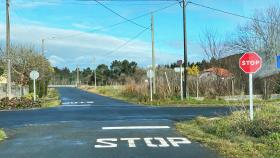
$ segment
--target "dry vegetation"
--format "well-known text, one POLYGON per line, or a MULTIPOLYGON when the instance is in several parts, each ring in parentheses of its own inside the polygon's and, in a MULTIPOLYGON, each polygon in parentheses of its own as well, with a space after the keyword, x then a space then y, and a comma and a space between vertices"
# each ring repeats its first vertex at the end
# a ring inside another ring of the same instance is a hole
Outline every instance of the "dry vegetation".
POLYGON ((25 96, 18 98, 13 98, 9 100, 8 98, 2 98, 0 101, 0 110, 7 110, 22 109, 41 108, 60 106, 61 102, 59 94, 56 89, 51 89, 53 88, 49 89, 48 88, 48 93, 46 97, 40 98, 35 102, 33 100, 33 93, 31 93, 25 96))
POLYGON ((189 121, 178 123, 177 126, 178 131, 187 137, 193 140, 201 143, 218 151, 222 155, 228 158, 280 158, 280 119, 279 112, 280 114, 280 109, 279 105, 266 105, 256 110, 254 121, 250 121, 248 118, 248 114, 246 111, 242 111, 234 112, 229 116, 214 119, 210 119, 202 117, 199 117, 192 121, 189 121))

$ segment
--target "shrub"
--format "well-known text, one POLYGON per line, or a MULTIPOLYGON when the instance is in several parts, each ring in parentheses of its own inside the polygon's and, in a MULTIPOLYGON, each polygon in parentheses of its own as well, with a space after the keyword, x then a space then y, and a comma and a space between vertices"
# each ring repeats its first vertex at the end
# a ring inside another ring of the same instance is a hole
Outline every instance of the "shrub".
POLYGON ((13 98, 9 100, 6 96, 6 98, 2 98, 0 101, 0 109, 17 109, 30 108, 41 107, 41 106, 40 102, 33 102, 33 100, 28 98, 23 97, 21 98, 13 98))
POLYGON ((0 141, 7 138, 6 134, 5 133, 1 128, 0 130, 0 141))
POLYGON ((130 82, 132 83, 125 85, 125 86, 121 93, 123 93, 120 95, 126 96, 130 98, 137 98, 137 100, 141 102, 145 102, 149 101, 149 97, 148 92, 146 85, 141 85, 141 84, 139 85, 134 82, 130 82))
POLYGON ((268 135, 274 132, 276 132, 280 130, 274 122, 270 120, 262 118, 258 118, 260 119, 256 119, 253 121, 245 121, 239 122, 238 127, 238 128, 242 130, 246 135, 254 137, 259 137, 268 135))
POLYGON ((261 141, 262 143, 267 145, 268 147, 266 154, 269 155, 270 158, 279 158, 280 156, 280 132, 275 132, 277 133, 273 133, 269 135, 262 137, 261 136, 261 141))

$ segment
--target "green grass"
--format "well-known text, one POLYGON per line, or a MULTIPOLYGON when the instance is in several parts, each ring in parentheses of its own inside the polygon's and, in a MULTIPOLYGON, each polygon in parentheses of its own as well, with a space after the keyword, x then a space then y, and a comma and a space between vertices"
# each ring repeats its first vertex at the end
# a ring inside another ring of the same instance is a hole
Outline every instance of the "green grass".
POLYGON ((48 91, 48 95, 40 100, 42 104, 42 106, 43 108, 56 107, 60 105, 61 105, 60 95, 59 94, 57 90, 53 88, 49 88, 48 91))
POLYGON ((232 158, 280 158, 280 109, 279 105, 265 105, 255 110, 255 117, 253 122, 248 119, 248 113, 243 111, 233 112, 231 115, 219 118, 214 119, 210 119, 203 117, 199 117, 194 120, 177 123, 176 127, 179 132, 190 139, 201 143, 213 149, 218 151, 222 156, 232 158))
POLYGON ((131 97, 123 95, 123 86, 104 86, 95 88, 84 87, 80 87, 80 89, 93 93, 99 94, 100 95, 109 97, 121 100, 132 103, 140 104, 144 104, 140 102, 139 102, 137 98, 133 97, 131 97))
POLYGON ((0 129, 0 141, 2 141, 7 138, 6 134, 5 134, 4 130, 0 129))

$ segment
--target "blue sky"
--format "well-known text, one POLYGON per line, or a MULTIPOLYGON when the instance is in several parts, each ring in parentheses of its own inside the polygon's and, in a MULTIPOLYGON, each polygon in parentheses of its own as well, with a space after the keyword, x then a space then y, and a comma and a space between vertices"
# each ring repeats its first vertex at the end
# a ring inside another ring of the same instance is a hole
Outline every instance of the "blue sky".
MULTIPOLYGON (((92 32, 93 29, 99 29, 123 21, 123 19, 110 12, 97 3, 93 1, 57 0, 11 0, 11 37, 13 44, 27 44, 40 50, 41 39, 46 37, 46 51, 46 55, 54 66, 75 68, 78 65, 83 68, 88 66, 93 67, 93 58, 95 58, 96 64, 104 63, 109 65, 112 60, 116 59, 120 60, 125 59, 133 60, 139 63, 143 68, 151 64, 151 32, 147 30, 133 42, 115 52, 111 52, 143 30, 144 29, 129 22, 107 29, 92 32)), ((192 5, 187 5, 187 19, 188 41, 189 61, 199 61, 205 58, 205 56, 199 45, 199 38, 202 32, 206 28, 216 29, 221 37, 227 37, 235 31, 238 25, 245 24, 249 20, 228 15, 192 5)), ((178 3, 167 9, 154 13, 155 25, 155 41, 157 64, 166 64, 174 62, 183 57, 182 9, 178 3)), ((255 10, 261 10, 273 5, 279 5, 278 0, 264 0, 256 0, 252 1, 246 0, 193 0, 193 2, 247 16, 252 16, 255 10)), ((176 1, 149 1, 133 1, 129 2, 119 1, 100 1, 104 4, 128 19, 153 11, 171 4, 176 3, 176 1)), ((0 9, 0 42, 3 46, 5 42, 5 5, 4 0, 1 0, 0 9)), ((134 21, 146 27, 150 27, 150 16, 145 16, 134 21)))

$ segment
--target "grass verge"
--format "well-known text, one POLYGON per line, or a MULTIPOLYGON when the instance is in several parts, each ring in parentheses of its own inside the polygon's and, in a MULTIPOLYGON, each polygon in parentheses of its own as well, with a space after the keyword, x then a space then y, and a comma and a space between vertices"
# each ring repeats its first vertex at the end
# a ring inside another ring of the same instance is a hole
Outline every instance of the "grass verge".
MULTIPOLYGON (((118 99, 133 103, 140 104, 158 106, 173 106, 177 107, 192 106, 202 106, 200 107, 207 106, 241 106, 248 105, 249 101, 248 100, 228 101, 221 99, 207 99, 199 100, 195 98, 190 97, 188 100, 181 100, 180 97, 173 97, 165 99, 157 99, 155 95, 154 102, 150 102, 149 97, 150 96, 144 96, 140 94, 135 94, 135 92, 126 92, 126 90, 124 86, 104 86, 95 88, 93 87, 85 86, 81 86, 80 88, 89 92, 100 94, 100 95, 107 96, 118 99)), ((280 101, 280 100, 255 100, 254 103, 258 105, 263 105, 268 102, 273 103, 279 103, 280 101)))
POLYGON ((60 95, 59 95, 58 91, 54 88, 49 88, 48 91, 48 95, 40 100, 41 104, 43 105, 40 105, 44 108, 52 107, 56 107, 60 105, 61 105, 60 95))
POLYGON ((0 141, 2 141, 7 138, 6 134, 5 134, 4 130, 0 129, 0 141))
POLYGON ((248 119, 248 113, 244 111, 240 111, 234 112, 231 115, 219 118, 214 119, 210 119, 203 117, 199 117, 194 120, 177 123, 176 127, 179 132, 185 136, 193 140, 201 143, 217 151, 223 156, 229 158, 275 158, 280 158, 280 106, 278 105, 265 105, 255 110, 255 117, 253 122, 248 119))

